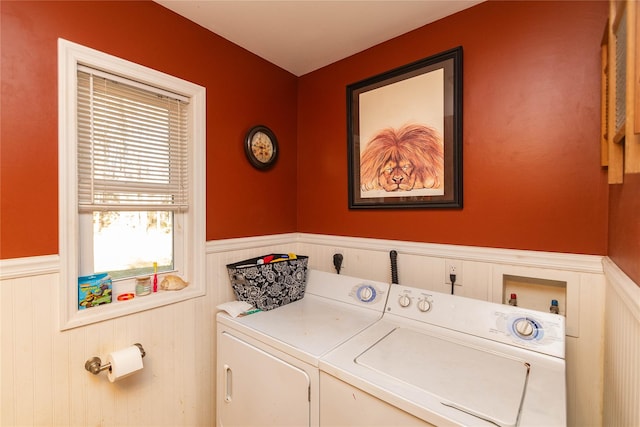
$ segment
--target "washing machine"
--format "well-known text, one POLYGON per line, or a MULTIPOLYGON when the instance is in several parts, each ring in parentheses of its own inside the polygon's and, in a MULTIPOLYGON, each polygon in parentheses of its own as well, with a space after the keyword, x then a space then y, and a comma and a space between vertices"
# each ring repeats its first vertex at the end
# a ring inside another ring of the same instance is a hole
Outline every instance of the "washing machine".
POLYGON ((565 322, 562 316, 392 284, 385 313, 380 321, 327 354, 320 359, 321 426, 347 425, 351 426, 410 425, 512 427, 566 426, 565 339, 565 322))
POLYGON ((217 425, 222 427, 239 426, 319 426, 319 376, 318 361, 323 355, 381 319, 388 295, 389 284, 314 270, 308 270, 305 298, 275 309, 235 318, 223 312, 217 314, 217 425))

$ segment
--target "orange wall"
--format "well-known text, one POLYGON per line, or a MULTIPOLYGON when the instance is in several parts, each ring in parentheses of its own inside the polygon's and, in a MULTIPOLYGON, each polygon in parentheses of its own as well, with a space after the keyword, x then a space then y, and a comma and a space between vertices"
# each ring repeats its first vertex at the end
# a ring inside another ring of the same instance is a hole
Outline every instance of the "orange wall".
POLYGON ((1 1, 1 71, 0 234, 0 259, 58 253, 57 156, 57 43, 58 36, 191 81, 207 87, 207 240, 288 232, 295 231, 296 199, 295 195, 296 153, 296 102, 297 78, 197 25, 150 1, 102 2, 23 2, 1 1), (246 131, 255 124, 269 125, 279 138, 281 154, 276 167, 267 174, 253 169, 244 158, 243 139, 246 131))
POLYGON ((600 74, 600 41, 607 18, 608 7, 605 1, 568 2, 564 1, 523 2, 490 1, 438 21, 300 78, 298 96, 298 154, 298 231, 316 233, 492 247, 593 254, 607 254, 607 208, 608 188, 606 174, 599 166, 600 74), (347 196, 347 160, 346 85, 460 45, 463 46, 463 154, 464 208, 460 210, 349 210, 347 196))
POLYGON ((62 37, 204 85, 208 92, 207 195, 207 240, 295 231, 469 245, 606 255, 608 236, 612 258, 637 270, 640 231, 622 232, 618 222, 635 219, 638 180, 613 188, 608 218, 606 172, 599 168, 599 44, 607 13, 606 1, 566 2, 487 2, 299 78, 280 69, 150 1, 132 2, 1 2, 0 220, 0 259, 57 253, 57 137, 56 38, 62 37), (464 210, 347 210, 346 122, 346 85, 458 45, 464 47, 464 210), (247 128, 259 123, 268 124, 278 135, 282 153, 276 168, 266 174, 252 169, 243 157, 242 140, 247 128))

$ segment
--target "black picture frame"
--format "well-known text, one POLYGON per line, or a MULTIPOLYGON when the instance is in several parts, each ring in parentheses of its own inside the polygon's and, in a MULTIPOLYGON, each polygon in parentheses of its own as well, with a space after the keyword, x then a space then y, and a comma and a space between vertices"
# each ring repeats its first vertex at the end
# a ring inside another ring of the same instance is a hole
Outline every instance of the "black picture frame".
POLYGON ((366 79, 347 86, 348 162, 349 209, 407 208, 442 208, 459 209, 463 208, 462 153, 462 47, 457 47, 366 79))

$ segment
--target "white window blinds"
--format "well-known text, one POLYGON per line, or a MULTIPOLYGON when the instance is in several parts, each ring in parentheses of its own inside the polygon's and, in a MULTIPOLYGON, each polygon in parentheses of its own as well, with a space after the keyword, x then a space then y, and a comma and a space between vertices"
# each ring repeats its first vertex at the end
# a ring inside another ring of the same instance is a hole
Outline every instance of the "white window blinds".
POLYGON ((78 120, 78 202, 80 211, 113 210, 186 210, 188 206, 188 151, 187 142, 188 100, 177 95, 170 96, 168 92, 82 66, 78 66, 77 116, 78 120))

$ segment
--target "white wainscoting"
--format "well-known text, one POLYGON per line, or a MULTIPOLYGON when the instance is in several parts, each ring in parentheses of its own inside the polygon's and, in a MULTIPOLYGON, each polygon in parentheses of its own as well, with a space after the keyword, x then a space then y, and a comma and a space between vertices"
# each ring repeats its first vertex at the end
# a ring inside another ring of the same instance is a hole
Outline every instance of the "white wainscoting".
POLYGON ((207 254, 207 292, 205 296, 61 332, 58 327, 57 297, 60 267, 56 256, 37 257, 0 261, 0 426, 211 426, 215 424, 215 305, 233 298, 226 273, 226 263, 268 252, 291 251, 295 246, 295 235, 280 235, 272 237, 229 240, 214 244, 207 254), (95 376, 85 370, 84 363, 90 357, 97 356, 105 360, 108 353, 137 342, 143 345, 147 354, 143 361, 145 369, 112 385, 104 372, 95 376))
POLYGON ((457 294, 492 301, 496 271, 526 269, 527 273, 538 271, 546 277, 555 274, 578 278, 579 294, 578 336, 567 338, 569 425, 601 425, 604 307, 604 277, 600 257, 580 255, 507 250, 295 233, 278 235, 211 241, 207 243, 207 293, 202 297, 66 331, 59 331, 56 305, 59 275, 57 256, 0 261, 0 402, 0 424, 4 426, 36 425, 41 426, 86 425, 119 426, 199 426, 215 424, 215 305, 234 299, 227 275, 226 264, 264 254, 278 252, 294 252, 310 256, 310 268, 333 272, 332 257, 336 250, 344 254, 344 274, 385 281, 390 280, 389 250, 398 251, 399 283, 445 292, 451 288, 444 283, 446 259, 462 260, 462 286, 456 288, 457 294), (142 343, 147 351, 144 371, 111 385, 103 372, 96 377, 84 370, 84 361, 93 356, 105 357, 108 353, 136 342, 142 343))
POLYGON ((89 425, 118 426, 203 425, 211 422, 212 372, 208 365, 212 355, 212 347, 202 337, 212 333, 212 327, 202 320, 212 317, 202 297, 62 332, 58 328, 57 292, 59 272, 4 280, 0 284, 1 340, 1 409, 0 424, 4 426, 85 426, 89 425), (137 343, 143 344, 147 354, 143 361, 145 369, 112 385, 104 372, 95 376, 85 370, 84 362, 95 355, 104 361, 108 353, 137 343))
POLYGON ((613 263, 608 258, 604 263, 604 268, 607 281, 606 304, 606 322, 604 352, 604 408, 603 425, 613 427, 640 426, 640 288, 613 263))

